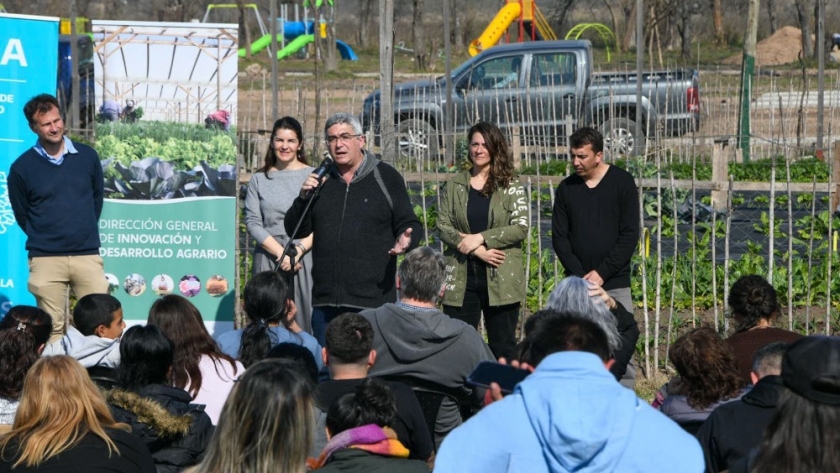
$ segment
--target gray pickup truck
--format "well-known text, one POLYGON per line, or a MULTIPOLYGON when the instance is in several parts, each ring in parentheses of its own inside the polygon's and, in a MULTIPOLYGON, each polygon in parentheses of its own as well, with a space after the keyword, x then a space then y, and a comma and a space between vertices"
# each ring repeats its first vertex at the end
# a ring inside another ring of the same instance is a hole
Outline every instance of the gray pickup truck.
MULTIPOLYGON (((562 144, 568 134, 567 128, 588 125, 599 128, 605 136, 605 146, 614 153, 629 154, 639 141, 658 132, 672 136, 679 136, 699 128, 699 85, 697 72, 682 69, 643 73, 642 102, 636 102, 636 73, 593 73, 592 48, 590 41, 561 41, 528 42, 500 45, 485 50, 452 71, 453 90, 454 130, 456 134, 466 133, 470 126, 480 120, 497 123, 508 134, 514 126, 519 126, 523 142, 535 144, 562 144), (637 107, 641 107, 643 123, 635 123, 637 107)), ((397 84, 395 88, 394 113, 401 154, 438 155, 442 144, 442 132, 446 110, 446 76, 397 84)), ((375 142, 379 141, 380 92, 376 91, 365 99, 361 119, 365 132, 372 132, 375 142)))

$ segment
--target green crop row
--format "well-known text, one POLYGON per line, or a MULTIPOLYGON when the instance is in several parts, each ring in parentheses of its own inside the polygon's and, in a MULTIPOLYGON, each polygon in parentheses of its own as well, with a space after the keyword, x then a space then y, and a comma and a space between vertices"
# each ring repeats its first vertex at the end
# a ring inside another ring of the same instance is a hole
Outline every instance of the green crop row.
MULTIPOLYGON (((655 178, 657 174, 666 179, 673 173, 675 179, 690 180, 694 171, 697 180, 712 180, 712 167, 708 162, 698 161, 694 167, 689 163, 671 162, 662 164, 659 168, 649 160, 618 160, 613 163, 627 170, 636 177, 640 175, 644 178, 655 178)), ((812 182, 816 177, 817 182, 828 182, 830 172, 828 163, 815 158, 805 158, 793 161, 790 166, 791 182, 807 183, 812 182)), ((764 159, 743 163, 729 163, 729 171, 734 181, 745 182, 770 182, 773 163, 773 159, 764 159)), ((567 160, 556 159, 539 165, 539 174, 565 176, 568 164, 567 160)), ((776 180, 781 181, 786 180, 785 162, 783 158, 776 158, 776 180)), ((530 175, 538 174, 537 166, 527 166, 522 168, 521 174, 530 175)))

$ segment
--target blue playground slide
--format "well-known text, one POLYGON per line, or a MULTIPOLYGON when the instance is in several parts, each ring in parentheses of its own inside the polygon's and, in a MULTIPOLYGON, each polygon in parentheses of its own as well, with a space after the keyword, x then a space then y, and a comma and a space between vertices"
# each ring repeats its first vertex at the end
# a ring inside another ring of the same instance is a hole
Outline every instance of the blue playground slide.
MULTIPOLYGON (((284 48, 279 51, 277 55, 278 61, 293 54, 310 43, 314 41, 314 35, 310 34, 308 35, 302 35, 297 37, 284 48)), ((343 60, 357 61, 358 57, 349 45, 340 40, 336 40, 336 46, 343 60)))
POLYGON ((340 40, 336 40, 336 46, 342 58, 342 59, 346 60, 357 61, 358 57, 349 45, 344 42, 340 40))
MULTIPOLYGON (((314 25, 313 21, 301 22, 284 21, 284 33, 285 39, 290 42, 277 53, 278 60, 290 56, 308 44, 314 41, 314 25)), ((343 60, 357 61, 358 57, 349 45, 340 40, 336 40, 336 46, 343 60)), ((252 43, 251 48, 251 53, 256 54, 271 45, 271 35, 265 35, 252 43)), ((246 57, 246 52, 245 48, 240 48, 238 52, 239 57, 246 57)), ((278 41, 281 39, 278 34, 278 41)))

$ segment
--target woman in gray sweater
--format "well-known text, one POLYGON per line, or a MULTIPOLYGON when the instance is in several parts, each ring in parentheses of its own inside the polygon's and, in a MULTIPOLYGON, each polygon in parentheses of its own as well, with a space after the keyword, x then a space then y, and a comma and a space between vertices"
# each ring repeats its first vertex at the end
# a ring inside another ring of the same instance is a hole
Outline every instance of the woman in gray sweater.
MULTIPOLYGON (((293 117, 284 117, 277 120, 274 124, 263 167, 254 174, 249 182, 245 204, 245 220, 248 233, 259 243, 254 249, 253 274, 276 269, 279 264, 283 270, 290 270, 290 258, 279 261, 288 238, 284 228, 284 220, 287 209, 298 195, 302 184, 314 169, 308 165, 303 147, 303 134, 301 124, 293 117)), ((312 285, 311 270, 312 262, 311 257, 312 235, 294 242, 298 251, 295 268, 296 273, 294 299, 297 306, 296 322, 305 331, 311 333, 311 291, 312 285)))

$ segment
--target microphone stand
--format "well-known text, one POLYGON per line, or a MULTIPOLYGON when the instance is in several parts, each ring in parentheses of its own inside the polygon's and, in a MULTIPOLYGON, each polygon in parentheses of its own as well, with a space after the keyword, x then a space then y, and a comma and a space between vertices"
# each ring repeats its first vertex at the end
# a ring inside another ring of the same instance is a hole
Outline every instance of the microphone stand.
POLYGON ((319 194, 323 184, 323 178, 318 186, 313 189, 307 200, 300 217, 288 239, 285 245, 276 270, 285 273, 287 284, 291 291, 291 298, 294 299, 295 289, 295 267, 298 250, 294 242, 297 235, 303 222, 307 217, 313 203, 319 194), (282 270, 282 261, 287 255, 290 259, 290 270, 286 271, 282 270))

